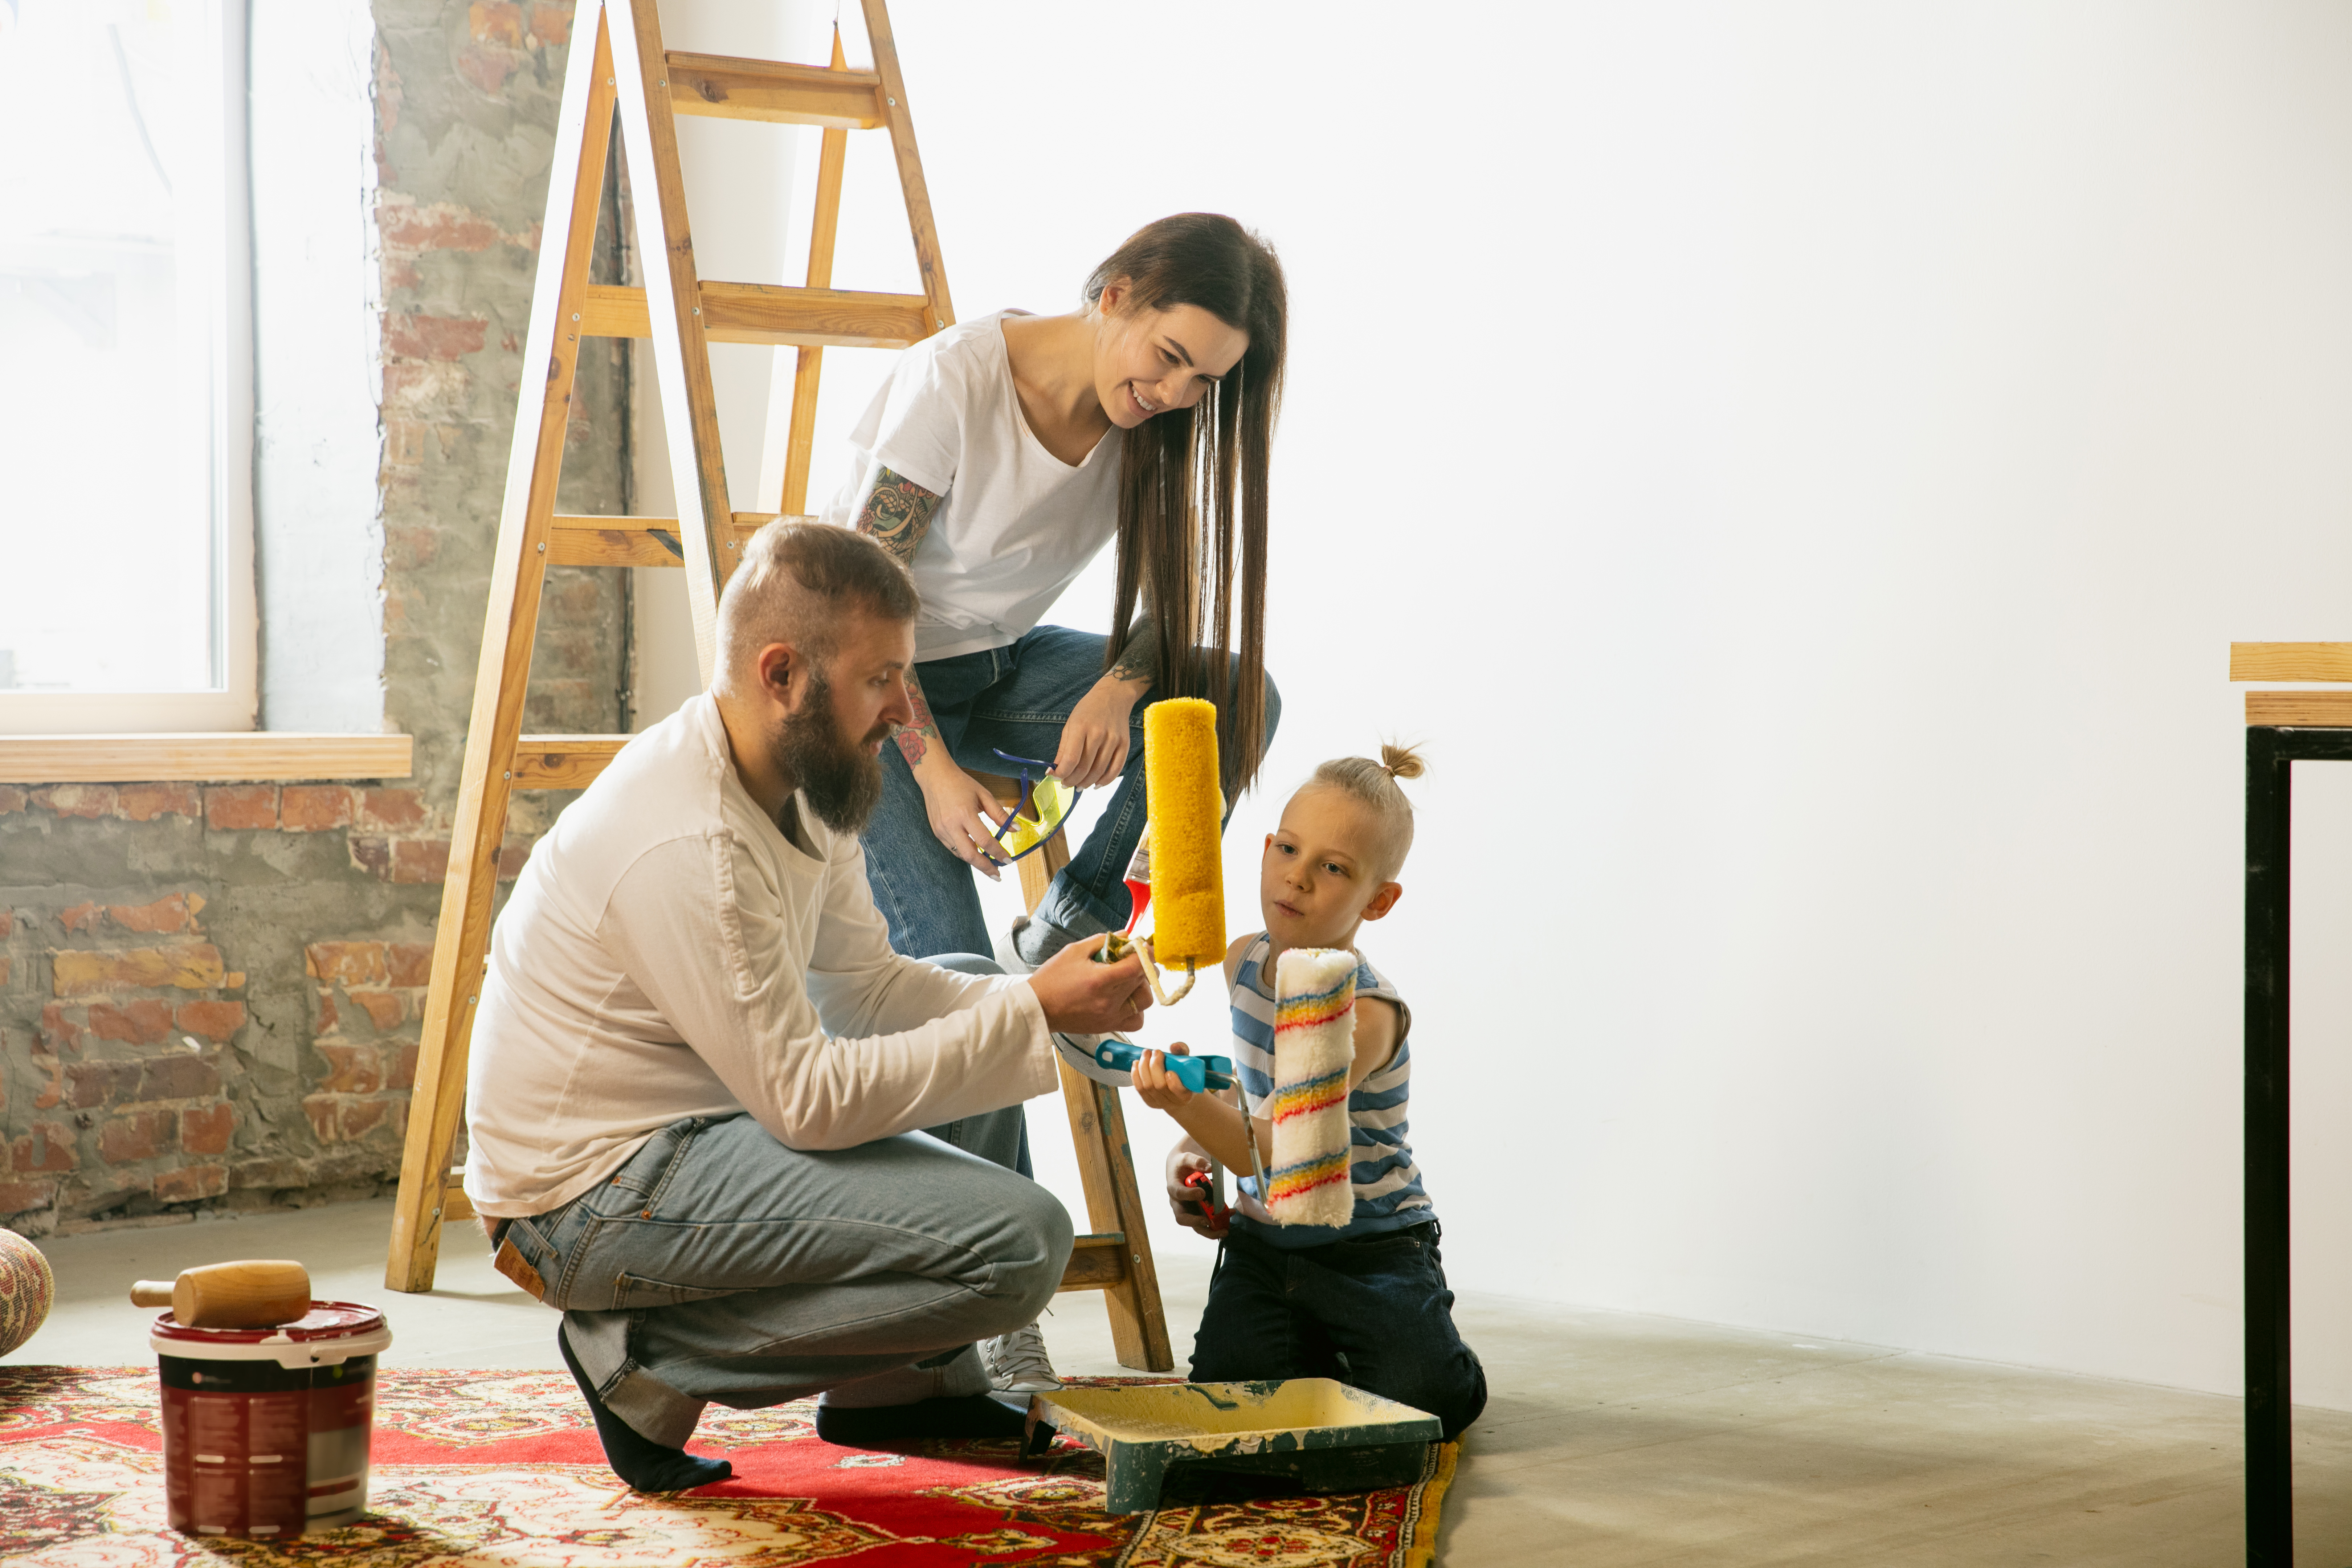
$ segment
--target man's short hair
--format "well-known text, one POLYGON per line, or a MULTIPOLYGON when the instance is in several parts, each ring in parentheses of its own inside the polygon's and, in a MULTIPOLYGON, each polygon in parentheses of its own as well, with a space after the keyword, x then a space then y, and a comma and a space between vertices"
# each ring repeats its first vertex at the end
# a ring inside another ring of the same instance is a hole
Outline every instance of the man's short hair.
POLYGON ((758 531, 719 599, 718 636, 723 673, 748 675, 761 647, 788 642, 806 658, 822 665, 835 650, 840 621, 858 611, 888 620, 911 621, 919 610, 919 597, 905 567, 871 537, 843 527, 814 522, 777 521, 758 531))

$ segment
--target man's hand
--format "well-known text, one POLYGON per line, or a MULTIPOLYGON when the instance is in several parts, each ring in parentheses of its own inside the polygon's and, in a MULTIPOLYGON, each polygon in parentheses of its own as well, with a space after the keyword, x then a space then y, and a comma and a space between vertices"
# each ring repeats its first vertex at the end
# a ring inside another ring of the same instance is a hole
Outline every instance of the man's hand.
POLYGON ((1217 1224, 1214 1218, 1202 1210, 1202 1190, 1186 1185, 1186 1177, 1196 1173, 1208 1173, 1213 1168, 1212 1162, 1204 1155, 1181 1142, 1171 1149, 1166 1164, 1165 1185, 1178 1223, 1211 1239, 1223 1239, 1230 1226, 1217 1224))
POLYGON ((1028 977, 1052 1030, 1073 1034, 1099 1034, 1136 1029, 1153 999, 1142 973, 1140 955, 1135 952, 1111 964, 1096 963, 1093 957, 1107 938, 1072 942, 1028 977))

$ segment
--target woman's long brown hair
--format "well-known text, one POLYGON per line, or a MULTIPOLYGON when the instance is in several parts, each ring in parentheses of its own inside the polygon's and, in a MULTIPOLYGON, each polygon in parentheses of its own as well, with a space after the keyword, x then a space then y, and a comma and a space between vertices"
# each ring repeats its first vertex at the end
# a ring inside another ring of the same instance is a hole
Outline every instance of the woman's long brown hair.
POLYGON ((1084 293, 1090 306, 1113 281, 1129 284, 1121 312, 1194 305, 1249 336, 1242 360, 1192 408, 1158 414, 1123 434, 1114 626, 1106 666, 1116 662, 1142 601, 1156 616, 1160 694, 1206 697, 1217 705, 1224 785, 1229 800, 1251 785, 1263 756, 1265 721, 1264 643, 1269 448, 1279 404, 1285 353, 1286 302, 1282 269, 1270 246, 1228 216, 1194 213, 1165 217, 1136 232, 1093 271, 1084 293))

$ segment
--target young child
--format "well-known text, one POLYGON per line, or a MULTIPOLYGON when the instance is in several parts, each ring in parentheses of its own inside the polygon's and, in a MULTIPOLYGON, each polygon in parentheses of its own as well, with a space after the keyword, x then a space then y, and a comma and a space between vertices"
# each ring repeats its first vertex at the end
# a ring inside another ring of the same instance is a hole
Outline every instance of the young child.
MULTIPOLYGON (((1172 1116, 1189 1135, 1170 1152, 1168 1193, 1184 1224, 1215 1237, 1183 1179, 1215 1160, 1239 1177, 1243 1194, 1223 1243, 1190 1369, 1193 1382, 1329 1376, 1438 1415, 1450 1440, 1478 1417, 1487 1397, 1482 1365, 1456 1332, 1438 1249, 1441 1231, 1407 1140, 1410 1012, 1394 987, 1360 954, 1349 1090, 1354 1215, 1339 1227, 1276 1226, 1254 1193, 1241 1108, 1227 1098, 1185 1090, 1158 1051, 1147 1052, 1131 1075, 1140 1099, 1172 1116)), ((1403 891, 1396 880, 1412 839, 1412 811, 1396 780, 1420 776, 1423 765, 1412 750, 1383 745, 1381 762, 1357 756, 1324 763, 1292 797, 1265 846, 1259 889, 1265 931, 1234 941, 1226 956, 1235 1066, 1263 1163, 1273 1148, 1266 1103, 1273 1092, 1276 960, 1290 948, 1352 949, 1361 922, 1385 917, 1403 891)))

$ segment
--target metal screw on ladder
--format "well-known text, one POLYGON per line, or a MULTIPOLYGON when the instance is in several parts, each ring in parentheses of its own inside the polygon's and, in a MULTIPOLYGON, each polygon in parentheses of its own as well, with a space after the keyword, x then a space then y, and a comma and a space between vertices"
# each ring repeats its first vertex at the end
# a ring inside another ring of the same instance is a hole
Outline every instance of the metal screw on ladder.
POLYGON ((575 322, 582 321, 581 313, 573 312, 570 319, 575 322))
POLYGON ((511 781, 513 775, 510 770, 504 772, 502 777, 506 780, 511 781))
POLYGON ((542 542, 536 546, 538 552, 544 552, 546 549, 546 544, 542 542))
POLYGON ((894 98, 886 98, 887 104, 890 107, 897 107, 898 101, 894 98))

